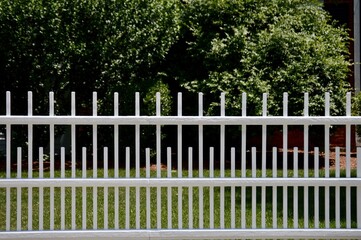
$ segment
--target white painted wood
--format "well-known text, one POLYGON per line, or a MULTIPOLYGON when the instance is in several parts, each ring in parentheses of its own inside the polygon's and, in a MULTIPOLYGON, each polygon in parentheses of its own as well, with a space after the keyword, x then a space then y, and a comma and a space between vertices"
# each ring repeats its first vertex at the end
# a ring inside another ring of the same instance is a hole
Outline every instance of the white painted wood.
MULTIPOLYGON (((98 178, 97 174, 98 172, 98 147, 97 143, 98 143, 97 139, 98 135, 98 127, 96 123, 92 126, 93 133, 92 131, 92 138, 93 168, 93 178, 98 178)), ((97 229, 98 227, 98 189, 97 187, 93 187, 93 230, 97 229)), ((93 92, 93 96, 92 113, 93 117, 98 115, 97 114, 97 92, 93 92)))
MULTIPOLYGON (((103 208, 104 218, 103 216, 104 222, 104 229, 107 230, 108 228, 108 187, 104 187, 104 197, 103 208)), ((103 164, 104 164, 103 168, 104 174, 104 178, 108 179, 108 149, 109 148, 105 147, 103 149, 103 164)))
MULTIPOLYGON (((235 219, 235 214, 236 208, 235 203, 236 205, 235 199, 236 197, 235 188, 233 185, 231 188, 231 228, 234 229, 236 228, 235 219)), ((231 178, 235 178, 235 149, 233 146, 231 149, 231 178)))
MULTIPOLYGON (((59 189, 61 190, 60 196, 61 200, 61 225, 60 229, 63 230, 65 230, 65 189, 63 186, 59 189)), ((61 147, 61 178, 64 179, 65 177, 65 151, 64 147, 61 147)))
MULTIPOLYGON (((330 147, 330 136, 329 138, 330 132, 330 124, 325 124, 325 131, 324 135, 325 147, 325 177, 328 178, 330 177, 329 171, 330 147)), ((330 116, 330 96, 329 92, 325 92, 325 117, 326 117, 330 116)), ((325 226, 326 228, 330 228, 330 212, 329 208, 325 207, 325 226)), ((329 187, 325 187, 325 206, 330 206, 330 189, 329 187)))
MULTIPOLYGON (((167 217, 168 215, 167 223, 167 227, 168 229, 172 229, 172 187, 168 187, 167 190, 167 217)), ((172 160, 171 156, 172 152, 170 147, 168 147, 167 150, 167 178, 172 178, 172 160)))
MULTIPOLYGON (((86 195, 87 191, 86 186, 83 186, 82 189, 82 228, 83 230, 87 229, 87 199, 86 195)), ((86 147, 82 147, 82 178, 83 180, 87 178, 87 172, 86 168, 87 164, 87 151, 86 147)))
MULTIPOLYGON (((340 187, 336 186, 335 193, 335 214, 336 228, 339 229, 340 227, 340 187)), ((336 150, 336 161, 335 165, 336 169, 335 177, 338 178, 340 178, 340 147, 336 147, 335 152, 336 150)))
POLYGON ((202 117, 196 116, 133 116, 54 116, 21 116, 15 115, 11 116, 1 115, 0 120, 1 124, 24 125, 30 124, 45 125, 53 124, 56 125, 69 125, 73 124, 78 125, 112 125, 116 124, 123 125, 133 125, 137 124, 142 125, 200 125, 244 125, 263 125, 265 124, 269 126, 282 125, 344 125, 348 124, 353 125, 358 125, 361 121, 361 116, 311 116, 307 117, 301 116, 269 116, 265 117, 253 116, 223 116, 206 116, 202 117))
MULTIPOLYGON (((199 162, 199 177, 202 178, 203 176, 203 164, 204 158, 203 154, 204 148, 203 129, 203 125, 200 124, 198 127, 198 154, 199 162)), ((204 206, 204 200, 203 196, 204 192, 202 187, 199 187, 199 192, 198 196, 199 200, 199 228, 203 230, 204 224, 204 216, 203 218, 204 212, 203 210, 204 206)), ((203 93, 199 93, 198 96, 198 116, 201 117, 203 116, 203 93)))
POLYGON ((239 239, 240 237, 244 239, 264 239, 266 235, 268 239, 275 239, 279 238, 284 239, 357 239, 361 234, 361 229, 295 229, 215 229, 207 229, 201 230, 197 229, 189 230, 178 230, 173 229, 169 230, 107 230, 67 231, 49 231, 44 234, 44 232, 33 231, 25 232, 0 232, 0 239, 26 239, 30 240, 43 239, 77 239, 81 240, 92 239, 157 239, 239 239))
MULTIPOLYGON (((360 178, 361 178, 361 149, 359 146, 357 149, 357 177, 360 178)), ((357 187, 357 206, 361 206, 361 185, 360 185, 358 186, 357 187)), ((359 210, 357 210, 357 228, 360 229, 361 229, 361 211, 359 210)))
MULTIPOLYGON (((119 125, 115 123, 114 128, 114 177, 115 179, 119 177, 119 125)), ((119 188, 115 186, 114 191, 114 229, 119 229, 119 188)), ((116 93, 114 93, 114 116, 119 116, 119 95, 116 91, 116 93)))
MULTIPOLYGON (((319 228, 319 201, 320 197, 319 192, 319 187, 315 185, 314 190, 314 228, 319 228)), ((316 147, 314 149, 314 176, 315 178, 319 178, 319 149, 320 148, 316 147)))
MULTIPOLYGON (((214 228, 214 187, 212 186, 210 186, 209 191, 209 195, 210 207, 209 212, 210 210, 209 217, 209 228, 212 229, 214 228)), ((210 165, 209 174, 210 174, 209 176, 210 178, 214 178, 214 148, 212 147, 210 147, 209 152, 209 156, 210 162, 209 167, 210 165)), ((209 179, 208 180, 209 182, 209 179)))
MULTIPOLYGON (((0 239, 12 237, 21 239, 24 233, 22 223, 22 204, 21 195, 28 191, 27 232, 43 238, 49 232, 44 232, 44 211, 50 211, 50 230, 54 230, 58 212, 55 208, 54 189, 60 189, 60 231, 68 234, 65 209, 66 189, 71 188, 71 227, 73 235, 66 237, 80 239, 91 232, 100 239, 105 236, 111 237, 119 234, 127 238, 166 239, 234 239, 245 238, 249 239, 278 238, 322 239, 333 238, 357 238, 355 234, 361 234, 351 227, 351 202, 361 202, 361 167, 357 169, 358 178, 351 177, 351 126, 360 123, 361 117, 351 116, 351 94, 347 93, 346 116, 330 116, 330 94, 325 94, 325 117, 309 116, 308 107, 308 94, 304 95, 305 102, 304 116, 287 116, 287 94, 284 95, 283 116, 267 116, 267 94, 263 94, 262 116, 247 116, 246 105, 246 94, 242 94, 242 116, 225 116, 225 94, 221 94, 221 116, 203 116, 203 94, 198 94, 198 116, 182 116, 182 94, 178 93, 178 109, 177 116, 161 116, 160 93, 156 95, 156 116, 140 116, 140 96, 136 93, 135 116, 119 116, 119 104, 118 95, 114 93, 114 116, 97 116, 97 94, 93 92, 93 114, 89 116, 76 116, 75 107, 75 93, 72 93, 71 116, 55 116, 54 93, 49 93, 49 116, 32 116, 32 93, 28 92, 28 114, 24 116, 12 116, 10 109, 10 92, 8 92, 6 102, 6 115, 0 117, 0 123, 6 126, 6 150, 11 151, 11 125, 24 124, 28 130, 27 160, 29 165, 27 178, 21 178, 21 149, 18 149, 17 179, 11 178, 10 155, 6 155, 6 178, 0 179, 0 188, 6 189, 6 217, 5 232, 0 232, 0 239), (33 126, 41 124, 49 126, 50 144, 50 177, 44 181, 43 150, 39 148, 39 178, 33 179, 33 126), (346 177, 340 178, 339 159, 340 149, 337 150, 336 178, 330 178, 329 162, 330 150, 330 130, 331 125, 346 125, 346 177), (86 178, 86 148, 82 153, 82 178, 76 178, 76 152, 76 125, 90 125, 93 130, 92 142, 93 178, 86 178), (108 149, 104 148, 104 176, 98 176, 97 159, 98 125, 114 125, 114 178, 108 177, 108 149), (273 125, 283 125, 283 166, 282 177, 277 177, 277 149, 273 148, 273 165, 272 178, 266 178, 267 127, 273 125), (294 148, 294 176, 288 177, 287 155, 288 143, 288 125, 304 125, 304 176, 298 177, 298 148, 294 148), (146 149, 146 177, 141 177, 140 172, 141 153, 140 144, 140 125, 156 125, 156 155, 157 167, 156 178, 150 178, 150 148, 146 149), (175 125, 177 129, 177 178, 172 178, 171 148, 167 148, 167 177, 162 179, 160 170, 161 156, 161 125, 175 125), (319 149, 315 147, 314 170, 315 177, 309 179, 309 166, 308 161, 310 125, 325 125, 325 177, 319 177, 319 149), (71 176, 65 173, 65 151, 63 147, 60 152, 61 162, 60 178, 55 178, 55 131, 58 125, 69 125, 71 129, 71 176), (188 150, 188 177, 182 178, 183 125, 198 125, 198 148, 199 170, 198 177, 193 177, 193 145, 188 150), (261 178, 256 177, 256 149, 251 147, 251 177, 246 177, 247 125, 262 125, 261 166, 261 178), (125 148, 126 176, 119 179, 119 125, 135 125, 135 158, 130 157, 130 148, 125 148), (211 148, 209 156, 210 176, 205 178, 203 170, 204 125, 220 125, 220 144, 217 149, 211 148), (231 177, 225 177, 226 157, 225 131, 227 125, 236 125, 242 127, 241 146, 231 147, 231 177), (341 220, 346 222, 346 229, 330 229, 330 208, 325 208, 325 224, 328 231, 319 228, 319 200, 324 201, 327 207, 330 202, 330 188, 336 188, 335 208, 336 214, 336 227, 341 228, 341 220), (39 188, 39 231, 32 231, 33 199, 33 188, 39 188), (93 230, 87 230, 87 216, 86 202, 87 188, 93 188, 93 230), (76 188, 82 188, 82 229, 87 231, 76 231, 76 188), (172 229, 172 188, 178 188, 178 229, 172 229), (150 188, 156 189, 157 199, 157 226, 151 226, 150 188), (140 208, 140 188, 146 188, 146 229, 141 229, 140 208), (104 188, 104 226, 98 227, 98 188, 104 188), (203 229, 204 189, 209 188, 209 229, 203 229), (299 188, 304 190, 304 228, 299 230, 298 195, 299 188), (11 211, 11 189, 16 189, 16 227, 17 231, 10 232, 10 217, 15 211, 11 211), (293 230, 288 228, 288 187, 293 187, 293 230), (188 188, 188 223, 183 230, 183 188, 188 188), (162 227, 162 188, 167 188, 167 225, 162 227), (195 224, 193 195, 194 188, 198 188, 199 200, 199 225, 195 224), (272 201, 272 229, 266 229, 266 200, 272 201), (119 188, 125 188, 125 212, 125 216, 119 216, 119 188), (252 196, 248 196, 251 202, 251 220, 246 219, 246 188, 252 189, 252 196), (257 189, 261 188, 261 225, 257 226, 257 189), (108 204, 114 204, 114 230, 109 230, 108 204), (283 204, 283 229, 279 229, 277 208, 278 200, 283 204), (314 201, 314 225, 309 225, 308 201, 314 201), (44 188, 50 188, 50 209, 44 209, 44 188), (215 212, 215 188, 220 188, 219 216, 215 212), (130 177, 130 160, 135 161, 135 178, 130 177), (241 205, 240 227, 236 217, 236 203, 241 205), (240 160, 241 170, 241 177, 236 177, 236 162, 240 160), (114 188, 114 203, 108 198, 109 188, 114 188), (230 211, 230 229, 226 229, 226 212, 230 211), (266 199, 266 187, 272 188, 272 199, 266 199), (230 188, 230 209, 226 209, 228 198, 225 188, 230 188), (277 198, 277 188, 283 189, 283 200, 277 198), (215 161, 220 163, 220 172, 215 175, 215 161), (341 199, 340 192, 342 188, 346 189, 346 199, 341 199), (309 187, 315 189, 314 199, 310 199, 309 187), (325 199, 320 199, 320 187, 325 189, 325 199), (119 226, 119 217, 125 217, 125 226, 119 226), (357 200, 350 192, 355 186, 357 190, 357 200), (135 221, 130 217, 135 203, 135 221), (346 201, 346 208, 340 206, 341 201, 346 201), (237 196, 236 188, 241 190, 241 197, 237 196), (219 226, 214 223, 218 216, 220 221, 219 226), (240 159, 236 158, 236 151, 240 151, 240 159), (216 149, 219 159, 213 156, 216 149), (136 229, 130 229, 134 222, 136 229), (249 224, 254 231, 248 230, 249 224)), ((361 211, 357 211, 357 228, 361 226, 361 211)), ((56 240, 58 231, 52 231, 56 240)), ((361 152, 358 148, 358 157, 361 152)))
MULTIPOLYGON (((178 122, 177 129, 177 160, 178 178, 182 178, 182 160, 183 162, 182 153, 182 149, 183 151, 182 144, 183 139, 182 134, 182 124, 178 122)), ((183 193, 182 192, 182 187, 178 187, 178 229, 182 229, 183 228, 183 224, 182 205, 183 205, 182 198, 183 193)), ((177 115, 179 118, 182 117, 182 93, 178 93, 177 106, 177 115)))
MULTIPOLYGON (((146 227, 147 229, 151 229, 151 213, 150 196, 150 186, 147 186, 146 189, 146 227)), ((149 179, 150 177, 150 148, 146 148, 146 178, 149 179)))
MULTIPOLYGON (((225 125, 221 125, 220 128, 220 177, 224 179, 225 173, 225 125)), ((225 228, 225 217, 224 219, 225 207, 224 199, 225 197, 225 191, 224 187, 220 187, 220 228, 223 229, 225 228)), ((221 93, 220 113, 221 117, 225 117, 225 94, 221 93)))
MULTIPOLYGON (((71 177, 74 178, 76 177, 76 128, 75 124, 72 124, 71 127, 71 170, 72 172, 71 177)), ((74 230, 76 229, 76 190, 73 186, 71 196, 72 200, 71 219, 71 229, 74 230)), ((71 92, 71 116, 75 116, 76 114, 76 103, 75 92, 71 92)))
MULTIPOLYGON (((43 230, 44 218, 44 189, 43 187, 39 187, 39 231, 41 231, 43 230)), ((43 179, 44 175, 43 174, 44 170, 43 165, 44 156, 42 147, 40 147, 39 150, 39 179, 43 179)))
MULTIPOLYGON (((6 231, 10 231, 10 218, 11 214, 10 201, 10 195, 11 193, 10 188, 6 188, 6 231)), ((11 151, 11 137, 12 139, 11 130, 11 124, 7 122, 6 127, 6 153, 10 153, 11 151)), ((11 154, 6 154, 6 178, 9 179, 11 178, 11 154)), ((7 91, 6 94, 6 116, 10 116, 11 114, 11 95, 9 91, 7 91)))
MULTIPOLYGON (((131 187, 127 186, 125 188, 125 229, 130 229, 130 188, 131 187)), ((126 179, 129 181, 136 180, 130 178, 130 148, 128 147, 126 147, 126 179)))
MULTIPOLYGON (((193 187, 188 187, 188 229, 193 229, 193 187)), ((194 148, 190 147, 188 149, 188 178, 193 178, 193 149, 194 148)))
MULTIPOLYGON (((278 228, 277 219, 277 186, 273 186, 272 189, 272 225, 274 229, 278 228)), ((272 161, 273 165, 272 170, 272 176, 273 178, 277 178, 277 149, 278 148, 274 147, 272 149, 272 161)))
MULTIPOLYGON (((29 123, 28 128, 28 143, 27 141, 28 149, 28 178, 32 178, 33 176, 33 125, 29 123)), ((32 192, 32 188, 28 188, 28 230, 32 231, 33 213, 33 203, 32 198, 33 200, 32 192)), ((33 100, 32 93, 30 90, 28 93, 28 116, 32 116, 33 114, 33 100)))
MULTIPOLYGON (((298 229, 298 220, 299 222, 298 207, 299 203, 298 199, 298 188, 299 187, 295 186, 293 188, 293 227, 294 229, 298 229)), ((293 148, 294 152, 293 156, 294 160, 293 162, 294 168, 294 173, 293 177, 296 178, 298 178, 298 148, 296 147, 293 148)))
MULTIPOLYGON (((256 227, 256 222, 257 218, 256 217, 257 215, 256 210, 257 204, 256 187, 253 186, 252 189, 252 227, 254 230, 257 226, 256 227)), ((254 147, 252 147, 251 151, 252 169, 252 178, 256 178, 256 168, 257 170, 256 161, 256 148, 254 147)))
MULTIPOLYGON (((350 157, 351 151, 351 125, 347 123, 346 128, 346 176, 347 178, 351 177, 351 161, 350 157)), ((346 186, 346 228, 351 228, 351 190, 349 186, 346 186)), ((351 116, 351 92, 348 92, 346 96, 346 116, 351 116)))
MULTIPOLYGON (((16 228, 17 231, 21 231, 22 229, 22 206, 21 208, 22 202, 22 189, 21 187, 17 187, 17 202, 16 213, 17 213, 16 217, 17 221, 16 228)), ((17 173, 16 177, 17 179, 21 179, 22 177, 22 149, 21 147, 17 147, 17 173)))
MULTIPOLYGON (((288 166, 287 161, 288 161, 287 157, 288 151, 288 125, 284 123, 283 128, 283 177, 287 177, 288 170, 288 166)), ((283 206, 283 218, 282 216, 283 222, 283 228, 287 228, 288 220, 288 196, 287 187, 283 187, 283 202, 282 200, 283 206)), ((288 94, 284 92, 283 97, 283 116, 287 117, 288 115, 288 94)))

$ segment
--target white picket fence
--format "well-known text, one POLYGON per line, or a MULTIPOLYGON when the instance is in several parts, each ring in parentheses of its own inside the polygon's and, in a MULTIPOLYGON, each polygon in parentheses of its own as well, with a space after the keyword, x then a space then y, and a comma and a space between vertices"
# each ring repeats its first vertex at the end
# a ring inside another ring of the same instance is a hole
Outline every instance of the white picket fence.
POLYGON ((119 116, 118 95, 114 95, 114 116, 97 116, 97 94, 93 93, 93 116, 76 116, 75 93, 72 93, 71 116, 55 116, 54 111, 54 94, 49 94, 49 116, 33 116, 32 92, 28 96, 28 115, 22 116, 11 115, 11 97, 8 91, 6 98, 6 114, 0 116, 0 126, 6 126, 6 171, 0 180, 0 239, 361 239, 361 149, 357 149, 357 169, 351 169, 351 126, 361 124, 361 116, 351 116, 351 94, 347 95, 346 116, 330 116, 330 95, 325 93, 325 116, 308 116, 308 93, 304 98, 304 116, 287 116, 287 94, 284 94, 283 116, 267 116, 267 94, 263 95, 263 116, 246 116, 246 94, 242 95, 242 116, 225 116, 225 95, 221 94, 221 116, 203 116, 203 97, 199 93, 198 116, 182 116, 182 94, 178 95, 178 116, 161 116, 161 96, 157 93, 156 116, 140 116, 140 94, 136 93, 135 116, 119 116), (306 153, 314 150, 314 166, 310 166, 308 153, 300 160, 298 148, 293 149, 293 170, 287 166, 288 128, 292 125, 304 125, 304 145, 299 147, 306 153), (335 170, 330 169, 330 128, 334 125, 344 125, 346 129, 346 170, 340 169, 340 148, 335 147, 336 157, 335 170), (61 147, 60 170, 56 169, 55 150, 55 128, 59 125, 71 125, 71 170, 65 170, 65 149, 61 147), (267 126, 283 125, 283 152, 282 171, 277 170, 277 149, 273 147, 271 160, 266 158, 267 126), (87 149, 83 148, 81 168, 76 166, 76 128, 80 125, 92 125, 92 159, 88 159, 87 149), (17 159, 11 160, 12 128, 16 125, 26 125, 28 130, 27 155, 28 170, 22 170, 24 150, 17 147, 17 159), (246 154, 246 130, 249 125, 262 125, 261 166, 257 169, 256 148, 251 149, 250 160, 246 154), (324 125, 324 149, 325 167, 319 170, 319 148, 309 149, 309 129, 311 125, 324 125), (44 148, 39 148, 39 154, 33 152, 33 130, 36 125, 49 125, 50 141, 49 159, 45 159, 44 148), (104 125, 114 126, 114 150, 110 156, 106 147, 103 151, 103 159, 98 159, 98 127, 104 125), (153 172, 150 165, 151 149, 141 150, 141 129, 143 125, 155 126, 156 145, 155 150, 156 168, 153 172), (174 125, 177 129, 177 149, 167 148, 167 156, 161 156, 162 145, 161 132, 164 125, 174 125), (204 126, 220 126, 220 144, 204 151, 204 126), (119 145, 119 127, 124 125, 135 126, 135 149, 119 145), (242 128, 241 145, 226 149, 226 126, 238 126, 242 128), (186 125, 198 126, 196 153, 191 147, 184 145, 183 132, 186 125), (230 170, 226 166, 225 151, 230 151, 230 170), (197 171, 193 169, 193 155, 199 158, 197 171), (17 172, 12 173, 11 164, 17 161, 17 172), (114 159, 114 171, 108 167, 108 161, 114 159), (189 148, 187 156, 182 156, 183 147, 189 148), (160 162, 166 163, 167 171, 162 171, 160 162), (93 169, 87 169, 87 160, 91 160, 93 169), (49 160, 49 171, 45 171, 45 160, 49 160), (121 161, 125 162, 125 169, 118 169, 121 161), (272 169, 266 169, 266 162, 272 162, 272 169), (102 168, 98 168, 98 160, 104 162, 102 168), (178 166, 171 166, 174 156, 178 166), (38 162, 39 169, 33 169, 34 162, 38 162), (303 162, 303 169, 298 169, 299 161, 303 162), (208 161, 210 167, 204 168, 203 163, 208 161), (204 159, 205 151, 209 154, 209 159, 204 159), (219 171, 215 162, 219 158, 219 171), (250 161, 252 168, 245 169, 250 161), (145 169, 140 163, 145 159, 145 169), (219 151, 219 156, 215 156, 215 149, 219 151), (187 163, 187 170, 182 166, 187 163), (237 148, 241 154, 236 155, 237 148), (236 169, 237 162, 241 167, 236 169), (134 169, 130 167, 134 162, 134 169))

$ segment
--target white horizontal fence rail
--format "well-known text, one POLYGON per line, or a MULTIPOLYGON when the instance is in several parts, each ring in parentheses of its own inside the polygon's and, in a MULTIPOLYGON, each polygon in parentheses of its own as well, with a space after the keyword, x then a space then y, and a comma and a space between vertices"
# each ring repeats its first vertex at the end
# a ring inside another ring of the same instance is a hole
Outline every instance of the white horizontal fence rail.
POLYGON ((157 92, 155 116, 140 116, 140 94, 135 94, 135 116, 121 116, 119 109, 119 95, 114 93, 114 116, 98 116, 97 94, 93 93, 91 116, 76 116, 75 92, 71 94, 71 112, 69 116, 56 116, 54 93, 49 93, 49 116, 33 115, 33 93, 28 93, 28 114, 23 116, 11 115, 11 95, 7 91, 5 115, 0 115, 0 130, 4 128, 6 151, 4 168, 0 174, 0 239, 357 239, 361 238, 361 147, 355 153, 351 151, 352 127, 361 124, 361 116, 351 116, 351 94, 346 95, 346 116, 330 116, 330 94, 325 94, 325 116, 309 116, 309 95, 304 94, 304 116, 288 116, 288 95, 284 93, 283 116, 267 116, 267 94, 263 94, 262 116, 246 116, 247 96, 242 94, 242 116, 226 116, 225 93, 220 96, 220 116, 203 116, 203 94, 198 94, 198 116, 184 116, 182 106, 182 94, 178 93, 177 116, 161 116, 161 96, 157 92), (345 148, 330 146, 330 126, 345 126, 345 148), (282 130, 282 149, 268 146, 268 128, 279 125, 282 130), (303 145, 290 149, 289 127, 296 125, 303 126, 303 145), (247 126, 261 126, 260 143, 258 148, 247 145, 247 126), (56 146, 57 128, 69 126, 70 142, 69 149, 56 146), (311 147, 311 125, 324 126, 323 146, 311 147), (229 147, 227 140, 227 128, 235 126, 240 128, 239 144, 229 147), (35 149, 36 127, 42 127, 48 138, 48 145, 35 149), (99 146, 103 126, 111 126, 112 139, 108 146, 99 146), (174 146, 169 148, 163 139, 164 127, 174 127, 174 146), (78 127, 87 128, 88 146, 77 146, 78 127), (207 130, 216 126, 219 141, 213 146, 207 146, 207 130), (152 146, 144 146, 144 127, 149 127, 153 141, 152 146), (16 140, 18 128, 26 126, 26 144, 16 140), (124 135, 122 131, 124 127, 131 128, 132 136, 124 135), (340 167, 341 158, 344 154, 345 168, 340 167), (335 161, 330 164, 331 154, 335 156, 335 161), (187 133, 195 133, 191 140, 187 133))

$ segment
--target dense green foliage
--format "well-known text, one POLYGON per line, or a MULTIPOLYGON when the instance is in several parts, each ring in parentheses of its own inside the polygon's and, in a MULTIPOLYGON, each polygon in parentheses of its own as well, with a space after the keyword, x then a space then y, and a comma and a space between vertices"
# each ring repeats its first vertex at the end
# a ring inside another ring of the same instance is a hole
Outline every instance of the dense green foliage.
MULTIPOLYGON (((131 109, 127 106, 133 101, 135 90, 144 93, 162 80, 158 74, 160 65, 168 51, 179 35, 179 14, 178 1, 168 0, 127 0, 123 1, 83 0, 76 1, 64 0, 49 1, 37 0, 27 1, 21 0, 9 1, 1 0, 0 5, 0 60, 1 92, 8 90, 12 91, 16 101, 26 96, 26 91, 32 90, 35 96, 45 100, 49 91, 55 91, 59 111, 64 111, 68 108, 71 91, 76 91, 79 100, 78 105, 87 108, 90 104, 92 91, 97 91, 101 111, 107 111, 107 102, 116 90, 120 93, 123 113, 131 109)), ((47 112, 47 103, 40 101, 40 109, 36 112, 47 112)), ((17 108, 17 112, 25 112, 17 108)), ((168 88, 163 83, 162 87, 168 88)))
MULTIPOLYGON (((346 81, 349 69, 348 52, 348 32, 333 22, 318 0, 138 0, 50 0, 0 0, 0 101, 4 102, 5 91, 12 91, 12 114, 27 114, 26 94, 29 90, 34 92, 34 114, 48 114, 48 91, 55 91, 56 114, 70 114, 70 92, 76 91, 77 114, 92 114, 91 92, 98 91, 98 114, 113 114, 113 92, 120 92, 120 115, 134 115, 134 92, 139 91, 141 95, 141 114, 155 115, 155 92, 160 91, 162 98, 162 115, 175 114, 173 99, 178 91, 184 91, 184 114, 197 114, 194 102, 196 92, 201 91, 205 94, 205 112, 218 115, 219 95, 225 91, 227 115, 239 115, 241 111, 241 94, 247 92, 247 115, 261 114, 262 93, 268 92, 268 114, 277 115, 282 114, 282 92, 289 92, 289 115, 301 115, 303 110, 303 92, 310 92, 310 115, 323 115, 324 92, 332 92, 331 114, 342 114, 344 110, 344 97, 350 86, 346 81)), ((155 145, 154 128, 142 127, 142 142, 147 148, 155 145)), ((100 141, 105 145, 110 143, 113 129, 101 129, 100 141)), ((83 131, 83 138, 79 128, 77 146, 92 145, 84 143, 91 138, 90 131, 83 131)), ((125 144, 134 143, 132 128, 123 131, 125 144)), ((45 145, 48 137, 47 130, 41 129, 37 132, 45 145)), ((27 130, 23 128, 23 133, 14 130, 25 142, 27 130)), ((206 139, 210 141, 218 134, 209 133, 206 139)), ((0 114, 5 113, 5 104, 0 104, 0 114)), ((189 143, 196 141, 193 136, 185 137, 189 143)), ((240 138, 233 132, 228 137, 240 138)), ((59 127, 58 133, 65 132, 59 127)))
MULTIPOLYGON (((218 105, 220 92, 226 92, 228 114, 240 114, 242 92, 248 93, 249 114, 260 114, 262 103, 262 92, 268 92, 270 114, 282 114, 282 92, 289 92, 289 108, 290 114, 302 114, 303 106, 303 92, 310 92, 310 114, 323 114, 324 92, 331 91, 333 100, 332 109, 333 114, 340 114, 343 110, 344 97, 348 85, 345 81, 348 73, 347 48, 348 36, 345 30, 336 26, 317 0, 295 0, 291 1, 279 0, 246 0, 242 1, 222 0, 212 0, 208 1, 192 0, 185 9, 183 22, 185 23, 183 52, 174 60, 184 56, 186 62, 176 62, 183 67, 176 70, 176 78, 188 89, 195 92, 203 91, 210 100, 213 106, 218 105)), ((212 106, 208 111, 213 112, 212 106)))

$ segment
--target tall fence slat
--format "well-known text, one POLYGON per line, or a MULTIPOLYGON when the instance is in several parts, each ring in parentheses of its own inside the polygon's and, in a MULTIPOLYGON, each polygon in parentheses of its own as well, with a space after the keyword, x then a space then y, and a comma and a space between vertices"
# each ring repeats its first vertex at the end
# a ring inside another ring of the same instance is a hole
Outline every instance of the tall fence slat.
MULTIPOLYGON (((288 174, 288 166, 287 161, 288 161, 287 157, 288 151, 288 125, 284 124, 283 127, 283 177, 286 178, 288 174)), ((288 222, 288 195, 287 188, 285 185, 283 188, 283 228, 287 228, 288 222)), ((283 99, 283 116, 288 116, 288 94, 284 92, 283 99)))
MULTIPOLYGON (((242 133, 241 139, 242 143, 241 150, 241 177, 245 178, 246 176, 246 146, 247 130, 246 125, 242 125, 242 133)), ((246 228, 246 189, 242 185, 241 190, 241 227, 242 229, 246 228)), ((247 95, 243 91, 242 96, 242 115, 244 118, 247 114, 247 95)))
MULTIPOLYGON (((116 180, 119 176, 119 125, 115 123, 114 128, 114 177, 116 180)), ((114 229, 119 229, 119 188, 115 186, 114 191, 114 229)), ((119 116, 119 97, 118 92, 114 93, 114 116, 119 116)))
MULTIPOLYGON (((329 139, 330 131, 330 126, 329 124, 325 124, 325 131, 324 135, 325 147, 325 177, 328 178, 330 177, 329 171, 330 165, 329 160, 330 162, 330 137, 329 139)), ((330 228, 330 211, 328 207, 326 206, 330 206, 330 188, 326 186, 325 189, 325 226, 326 228, 330 228)), ((325 92, 325 116, 330 116, 330 96, 329 92, 325 92)))
MULTIPOLYGON (((30 180, 33 176, 33 125, 29 123, 28 128, 28 177, 30 180)), ((32 194, 33 190, 31 186, 28 189, 28 230, 31 231, 33 227, 32 228, 33 218, 33 198, 32 194)), ((33 112, 33 101, 32 92, 28 91, 28 116, 32 116, 33 112)))
MULTIPOLYGON (((178 123, 177 130, 177 160, 178 178, 182 178, 182 160, 183 162, 182 155, 182 143, 183 139, 182 130, 182 125, 178 123)), ((183 228, 183 224, 182 205, 183 205, 182 200, 183 191, 182 193, 182 187, 178 187, 178 229, 182 229, 183 228)), ((177 107, 177 116, 180 117, 182 116, 182 94, 178 92, 177 107)))
MULTIPOLYGON (((11 178, 11 154, 9 154, 11 151, 11 137, 12 139, 11 130, 11 124, 6 124, 6 178, 9 179, 11 178)), ((11 190, 8 186, 6 189, 6 231, 10 231, 10 223, 11 209, 10 205, 11 197, 10 199, 11 190)), ((10 116, 11 114, 11 95, 9 91, 7 91, 6 94, 6 116, 10 116)))
MULTIPOLYGON (((71 178, 76 178, 76 125, 72 123, 71 128, 71 178)), ((71 229, 74 230, 76 229, 76 188, 72 186, 71 193, 71 207, 72 205, 71 212, 71 229)), ((71 92, 71 116, 76 116, 76 105, 75 92, 71 92)))
MULTIPOLYGON (((262 178, 266 178, 266 164, 267 144, 267 125, 263 124, 262 127, 262 178)), ((266 187, 262 186, 261 189, 261 226, 262 228, 266 228, 266 187)), ((263 93, 262 114, 263 117, 267 117, 267 93, 263 93)))
MULTIPOLYGON (((346 177, 349 178, 351 177, 351 162, 350 158, 351 146, 351 125, 347 123, 346 128, 346 177)), ((351 188, 348 186, 346 186, 346 228, 351 228, 351 188)), ((351 116, 351 94, 349 91, 346 96, 346 116, 351 116)))
MULTIPOLYGON (((199 177, 203 179, 203 160, 204 162, 203 153, 204 149, 203 138, 203 126, 201 123, 198 127, 198 144, 199 172, 199 177)), ((199 187, 199 195, 198 193, 199 203, 199 229, 203 229, 204 227, 204 217, 203 219, 204 211, 203 212, 204 205, 204 201, 203 196, 204 194, 203 187, 199 187)), ((203 116, 203 94, 199 92, 198 97, 198 116, 201 117, 203 116)))
MULTIPOLYGON (((54 124, 50 124, 50 154, 50 178, 54 178, 54 172, 55 152, 55 128, 54 124)), ((50 230, 54 230, 54 220, 55 216, 54 213, 55 209, 54 202, 54 187, 50 187, 50 230)), ((54 93, 50 91, 49 96, 49 116, 54 116, 54 93)))

